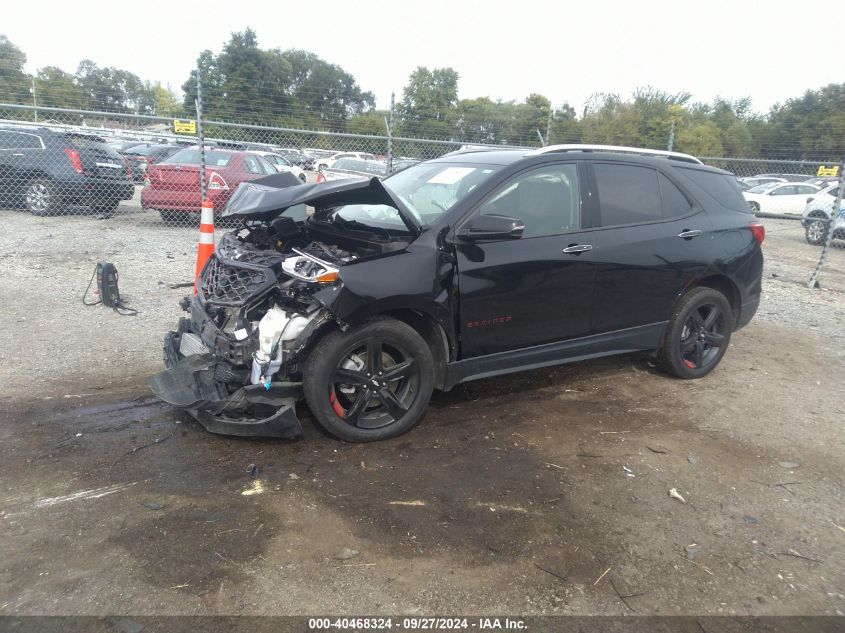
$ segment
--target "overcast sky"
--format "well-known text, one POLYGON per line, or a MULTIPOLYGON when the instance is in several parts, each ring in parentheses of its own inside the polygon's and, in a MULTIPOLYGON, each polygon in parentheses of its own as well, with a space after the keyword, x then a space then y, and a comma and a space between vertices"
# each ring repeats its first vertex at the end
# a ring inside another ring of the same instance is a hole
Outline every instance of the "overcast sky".
POLYGON ((28 72, 49 64, 74 72, 80 59, 89 58, 101 66, 116 66, 179 90, 202 49, 219 51, 231 32, 253 27, 263 48, 303 48, 343 67, 376 96, 379 108, 388 106, 391 90, 399 98, 410 73, 418 66, 454 68, 460 74, 459 97, 521 100, 534 91, 549 97, 556 106, 567 101, 579 111, 594 92, 615 92, 628 96, 636 87, 651 85, 670 92, 688 90, 696 100, 750 96, 757 112, 828 83, 845 81, 839 50, 825 47, 833 42, 831 25, 845 20, 845 4, 827 3, 818 11, 779 1, 752 3, 688 0, 642 2, 603 0, 583 2, 412 0, 205 1, 197 2, 42 0, 36 5, 21 1, 3 2, 0 31, 26 52, 28 72))

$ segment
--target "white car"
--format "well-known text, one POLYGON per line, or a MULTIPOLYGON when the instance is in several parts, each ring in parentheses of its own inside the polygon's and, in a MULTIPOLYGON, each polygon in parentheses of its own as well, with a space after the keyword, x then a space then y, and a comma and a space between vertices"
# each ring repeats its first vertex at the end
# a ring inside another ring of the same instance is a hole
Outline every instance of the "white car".
MULTIPOLYGON (((812 197, 807 199, 806 207, 802 216, 802 224, 805 229, 805 236, 808 243, 814 245, 821 245, 825 243, 831 216, 839 184, 831 184, 812 197)), ((845 239, 845 203, 841 207, 833 226, 834 234, 834 239, 845 239)))
POLYGON ((747 177, 739 178, 740 181, 746 184, 749 188, 753 188, 763 184, 766 184, 780 182, 787 182, 786 179, 778 177, 756 176, 754 177, 747 177))
POLYGON ((320 158, 315 162, 315 167, 318 171, 321 170, 332 167, 337 160, 344 158, 350 158, 370 161, 377 160, 376 156, 370 153, 360 152, 338 152, 328 157, 320 158))
POLYGON ((294 175, 303 183, 307 183, 307 177, 304 171, 299 167, 292 164, 289 160, 278 154, 272 152, 256 151, 251 152, 259 155, 269 162, 280 172, 286 172, 294 175))
POLYGON ((811 184, 791 182, 776 182, 757 186, 743 193, 750 209, 756 214, 789 215, 801 215, 806 205, 807 197, 819 193, 819 188, 811 184))

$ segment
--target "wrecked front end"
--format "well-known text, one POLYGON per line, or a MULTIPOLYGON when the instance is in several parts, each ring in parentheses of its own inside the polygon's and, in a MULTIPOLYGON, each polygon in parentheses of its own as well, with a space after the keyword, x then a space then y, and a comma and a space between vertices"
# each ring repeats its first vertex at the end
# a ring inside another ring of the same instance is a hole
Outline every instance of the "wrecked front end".
POLYGON ((337 267, 308 252, 317 248, 324 259, 331 255, 312 243, 301 250, 292 245, 283 252, 258 247, 233 232, 224 236, 197 281, 197 294, 181 303, 190 316, 180 319, 177 329, 166 336, 164 354, 167 370, 156 375, 149 381, 154 393, 164 401, 187 410, 210 431, 224 434, 297 438, 303 433, 295 412, 296 401, 301 397, 301 377, 296 359, 315 332, 333 319, 328 310, 312 297, 319 287, 337 282, 337 267))
POLYGON ((211 432, 234 435, 273 437, 293 439, 301 436, 302 429, 296 415, 296 402, 302 398, 302 361, 318 333, 326 326, 346 327, 330 309, 326 296, 338 297, 342 288, 341 268, 360 259, 376 256, 403 246, 392 242, 375 243, 306 227, 303 202, 320 204, 328 196, 331 205, 353 198, 386 195, 377 183, 352 183, 342 188, 304 185, 282 190, 264 186, 257 181, 239 187, 224 215, 244 217, 244 228, 224 235, 198 277, 195 296, 185 298, 180 304, 189 315, 180 319, 176 330, 166 334, 164 346, 165 370, 150 379, 151 390, 164 401, 187 410, 211 432))

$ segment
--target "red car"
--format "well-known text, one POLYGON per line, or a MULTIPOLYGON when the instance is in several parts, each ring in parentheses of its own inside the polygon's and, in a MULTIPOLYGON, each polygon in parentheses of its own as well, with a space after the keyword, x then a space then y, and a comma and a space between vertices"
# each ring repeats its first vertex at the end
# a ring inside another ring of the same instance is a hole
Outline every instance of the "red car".
MULTIPOLYGON (((200 151, 198 147, 190 147, 179 151, 157 164, 148 166, 146 177, 147 183, 141 193, 141 204, 144 209, 158 210, 165 222, 177 222, 189 213, 198 214, 201 208, 200 181, 199 177, 200 151)), ((249 152, 212 148, 206 150, 206 171, 207 197, 212 203, 216 213, 221 212, 230 196, 241 182, 277 173, 275 167, 259 156, 249 152)))

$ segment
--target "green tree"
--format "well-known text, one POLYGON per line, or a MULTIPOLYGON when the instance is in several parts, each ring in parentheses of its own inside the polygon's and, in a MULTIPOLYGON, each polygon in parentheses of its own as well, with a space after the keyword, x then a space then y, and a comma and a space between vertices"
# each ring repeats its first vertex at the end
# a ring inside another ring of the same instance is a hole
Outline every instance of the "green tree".
POLYGON ((382 110, 372 110, 365 113, 357 114, 347 120, 346 125, 346 131, 350 133, 358 134, 384 136, 387 133, 385 120, 388 116, 389 112, 382 110))
POLYGON ((85 91, 77 84, 75 75, 66 72, 55 66, 48 66, 38 70, 34 83, 38 106, 77 109, 88 109, 90 105, 85 91))
POLYGON ((30 86, 30 79, 23 69, 26 62, 26 55, 4 35, 0 34, 0 100, 17 104, 31 103, 30 86))
POLYGON ((182 115, 182 106, 177 99, 173 92, 169 88, 162 87, 160 83, 157 83, 152 86, 152 92, 154 104, 154 109, 153 114, 165 117, 178 117, 182 115))
POLYGON ((408 82, 403 91, 403 97, 397 108, 400 116, 402 128, 404 134, 438 138, 452 138, 454 116, 458 101, 458 73, 451 68, 436 68, 430 71, 427 67, 418 67, 410 76, 408 82))
POLYGON ((136 75, 128 71, 112 67, 100 68, 93 61, 85 59, 80 62, 76 75, 77 82, 85 94, 90 104, 94 109, 110 112, 150 114, 154 107, 154 99, 150 85, 144 82, 136 75))

